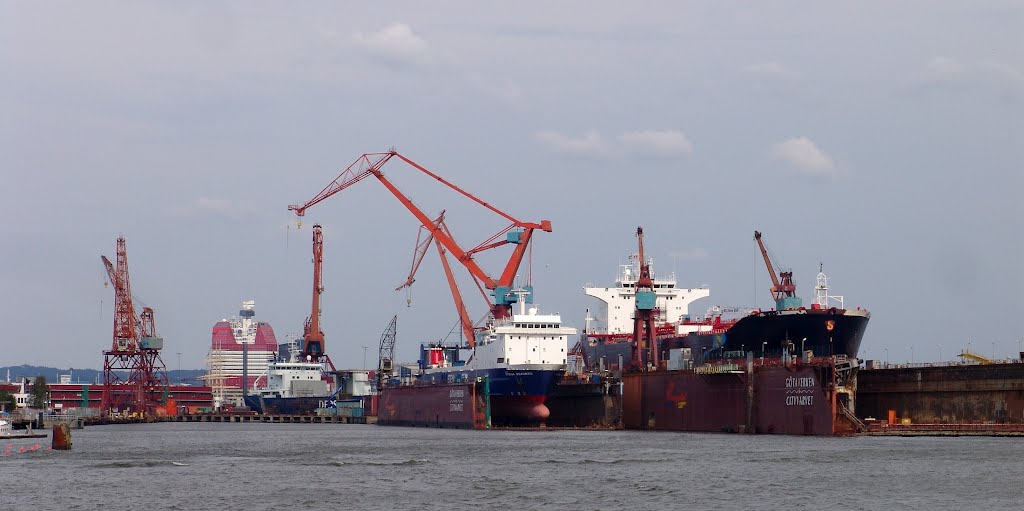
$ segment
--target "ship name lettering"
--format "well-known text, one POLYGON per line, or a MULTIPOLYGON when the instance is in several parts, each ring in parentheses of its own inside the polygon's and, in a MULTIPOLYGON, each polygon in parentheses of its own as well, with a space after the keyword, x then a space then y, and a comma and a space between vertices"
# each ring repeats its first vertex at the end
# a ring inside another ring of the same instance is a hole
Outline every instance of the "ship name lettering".
POLYGON ((787 377, 785 381, 785 388, 806 388, 815 386, 815 379, 812 377, 787 377))
POLYGON ((464 408, 464 403, 460 402, 451 402, 450 405, 450 411, 453 412, 462 412, 464 408))
POLYGON ((813 395, 796 395, 792 396, 786 396, 786 406, 809 406, 813 405, 813 395))
POLYGON ((458 388, 460 389, 450 389, 450 393, 449 397, 452 398, 461 398, 465 397, 465 389, 458 388))

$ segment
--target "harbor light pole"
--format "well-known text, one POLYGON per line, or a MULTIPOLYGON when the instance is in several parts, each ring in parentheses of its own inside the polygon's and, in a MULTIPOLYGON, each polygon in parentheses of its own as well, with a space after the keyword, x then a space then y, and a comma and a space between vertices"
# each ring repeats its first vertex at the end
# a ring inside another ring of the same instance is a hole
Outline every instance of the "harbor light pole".
POLYGON ((942 345, 940 344, 938 344, 939 354, 939 361, 940 363, 943 362, 942 351, 942 345))
POLYGON ((363 361, 362 368, 366 370, 366 355, 368 347, 366 346, 362 346, 363 352, 363 361))
POLYGON ((889 363, 888 354, 888 350, 886 346, 884 349, 883 347, 885 354, 885 363, 887 367, 889 363))

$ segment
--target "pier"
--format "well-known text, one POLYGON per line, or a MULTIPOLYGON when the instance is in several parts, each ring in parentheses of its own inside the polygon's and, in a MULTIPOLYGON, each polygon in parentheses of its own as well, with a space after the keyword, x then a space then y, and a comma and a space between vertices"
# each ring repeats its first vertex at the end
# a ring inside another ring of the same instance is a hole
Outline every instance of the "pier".
POLYGON ((176 415, 153 418, 157 422, 192 422, 215 423, 260 423, 283 424, 376 424, 376 417, 351 417, 332 415, 308 415, 254 414, 250 415, 242 414, 193 414, 189 415, 176 415))

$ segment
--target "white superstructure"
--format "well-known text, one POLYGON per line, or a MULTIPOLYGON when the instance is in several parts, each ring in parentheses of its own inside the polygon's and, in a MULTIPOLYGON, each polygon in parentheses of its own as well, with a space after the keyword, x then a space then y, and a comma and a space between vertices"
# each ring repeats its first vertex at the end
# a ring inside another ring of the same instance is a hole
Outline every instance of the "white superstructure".
MULTIPOLYGON (((500 368, 522 370, 564 370, 569 349, 569 339, 577 334, 577 328, 562 326, 560 314, 540 314, 538 307, 526 308, 525 300, 526 292, 519 289, 519 314, 513 313, 511 317, 494 322, 487 331, 477 336, 475 349, 462 370, 482 370, 500 368)), ((442 359, 441 363, 426 367, 425 373, 450 370, 442 359)))
POLYGON ((277 353, 277 342, 272 329, 268 324, 255 320, 255 302, 251 300, 243 301, 238 316, 222 320, 213 327, 211 349, 207 358, 208 372, 203 378, 211 388, 214 407, 218 408, 224 405, 242 406, 242 386, 252 388, 256 377, 266 372, 268 365, 275 360, 277 353), (248 381, 243 382, 243 359, 247 362, 248 381))
MULTIPOLYGON (((633 330, 633 314, 635 310, 636 283, 640 275, 638 258, 635 254, 630 257, 632 264, 620 265, 620 272, 616 278, 614 287, 584 287, 585 294, 600 300, 596 318, 588 318, 588 322, 593 321, 593 329, 588 325, 587 334, 630 334, 633 330)), ((671 273, 667 278, 660 278, 654 273, 652 260, 648 259, 651 270, 656 298, 656 323, 678 323, 687 318, 689 311, 689 304, 696 300, 710 296, 710 290, 706 287, 678 289, 675 273, 671 273)))

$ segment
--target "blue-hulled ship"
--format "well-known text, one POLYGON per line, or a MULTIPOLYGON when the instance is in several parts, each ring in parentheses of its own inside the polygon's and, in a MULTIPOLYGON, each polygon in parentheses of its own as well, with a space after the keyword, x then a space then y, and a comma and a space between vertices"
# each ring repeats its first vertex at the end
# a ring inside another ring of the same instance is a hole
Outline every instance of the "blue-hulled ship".
POLYGON ((474 348, 469 348, 433 343, 421 345, 420 372, 416 383, 422 385, 480 380, 488 377, 492 418, 495 423, 518 424, 530 424, 543 423, 550 415, 546 400, 565 370, 570 338, 578 334, 575 328, 562 326, 560 314, 541 314, 537 307, 526 308, 525 290, 518 299, 520 313, 514 313, 509 317, 494 321, 476 336, 474 348), (464 361, 460 354, 469 350, 469 357, 464 361))

